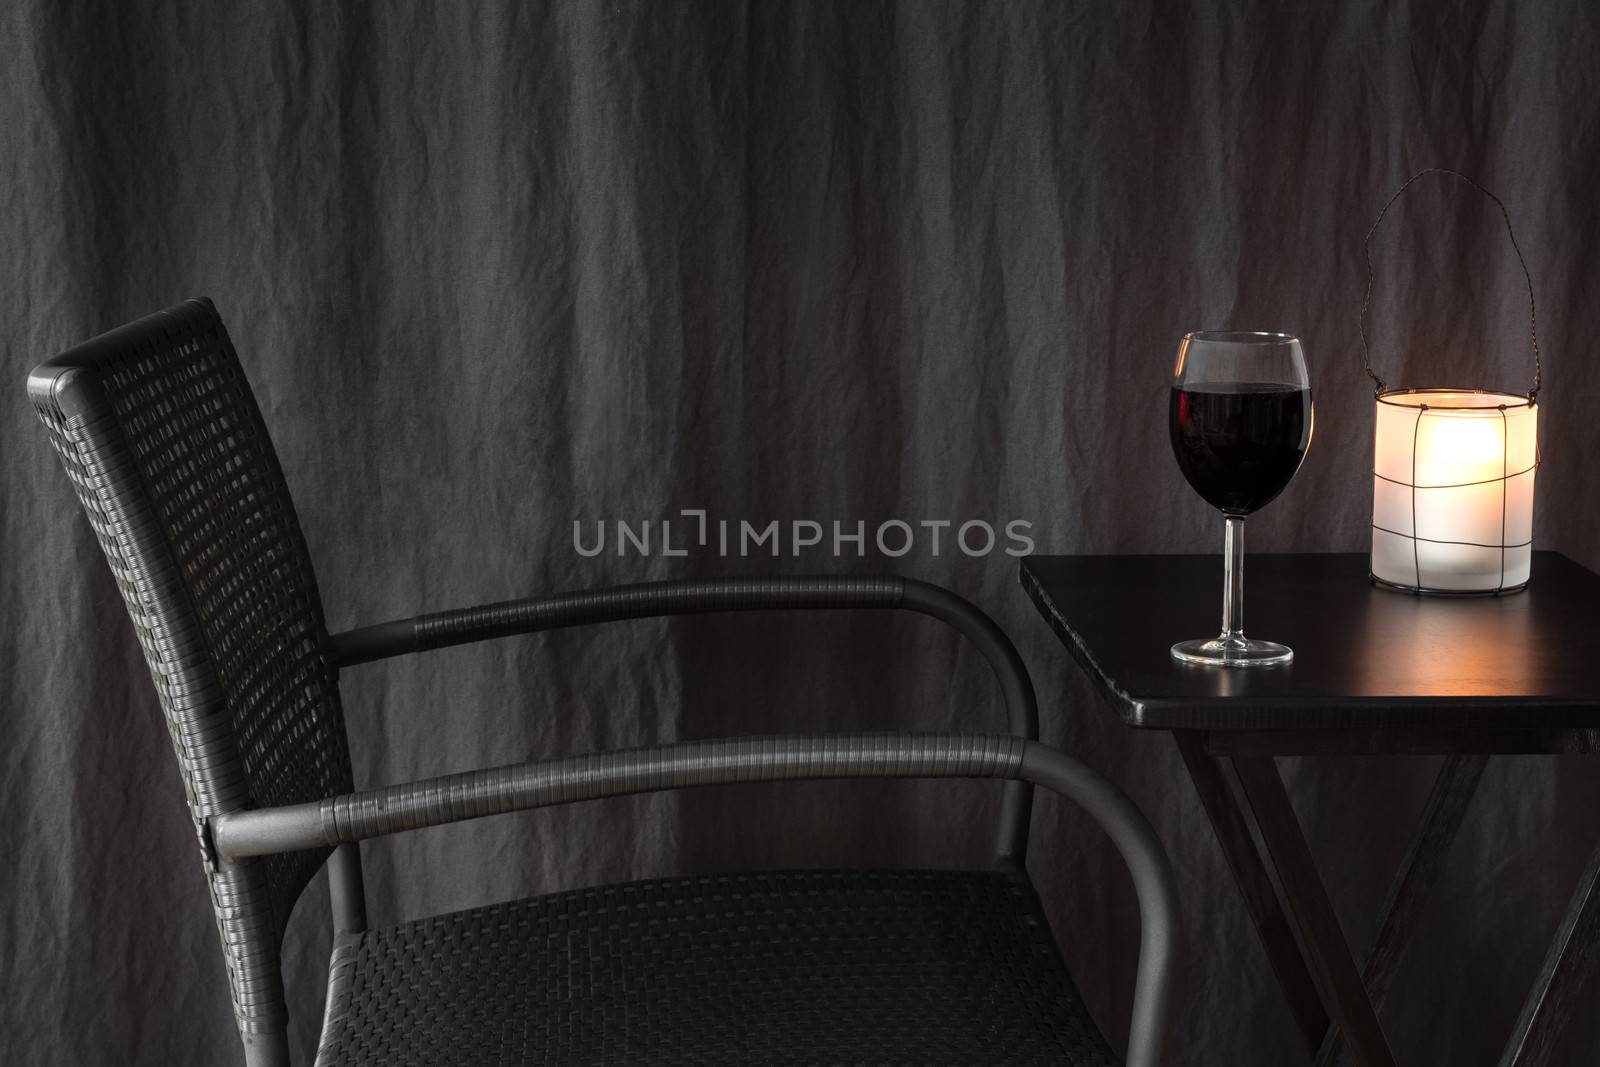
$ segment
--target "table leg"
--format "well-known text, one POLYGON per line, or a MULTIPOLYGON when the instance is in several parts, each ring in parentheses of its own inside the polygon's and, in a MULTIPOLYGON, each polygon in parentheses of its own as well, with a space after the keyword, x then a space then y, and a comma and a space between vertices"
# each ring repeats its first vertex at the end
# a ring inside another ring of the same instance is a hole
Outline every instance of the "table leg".
POLYGON ((1272 757, 1236 757, 1232 761, 1247 804, 1255 818, 1267 861, 1277 873, 1285 910, 1299 933, 1306 960, 1329 1014, 1339 1026, 1357 1062, 1367 1067, 1394 1067, 1394 1058, 1336 916, 1272 757))
POLYGON ((1251 837, 1249 817, 1237 804, 1224 774, 1221 761, 1205 752, 1202 743, 1187 732, 1174 734, 1178 747, 1277 979, 1308 1049, 1316 1049, 1328 1029, 1328 1017, 1267 871, 1251 837))
MULTIPOLYGON (((1420 819, 1382 908, 1377 935, 1363 969, 1363 983, 1376 1009, 1382 1007, 1403 953, 1470 804, 1488 761, 1487 755, 1446 756, 1439 770, 1420 819)), ((1343 1033, 1337 1028, 1330 1028, 1316 1059, 1317 1067, 1335 1067, 1344 1051, 1343 1033)))
MULTIPOLYGON (((1595 847, 1532 990, 1524 1006, 1501 1062, 1502 1067, 1542 1067, 1550 1062, 1558 1038, 1570 1017, 1581 1008, 1578 999, 1587 980, 1600 970, 1600 846, 1595 847)), ((1594 1010, 1592 1000, 1587 1009, 1594 1010)))

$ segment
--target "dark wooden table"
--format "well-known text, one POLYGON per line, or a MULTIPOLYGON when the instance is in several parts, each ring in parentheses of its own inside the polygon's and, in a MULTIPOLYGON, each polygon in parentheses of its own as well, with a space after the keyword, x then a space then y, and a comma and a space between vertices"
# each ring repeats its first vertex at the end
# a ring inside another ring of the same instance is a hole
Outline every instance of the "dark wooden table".
MULTIPOLYGON (((1557 553, 1536 551, 1528 590, 1499 598, 1422 598, 1381 590, 1368 583, 1366 554, 1252 555, 1245 562, 1245 631, 1251 636, 1284 642, 1296 650, 1293 664, 1280 668, 1233 670, 1187 666, 1169 658, 1176 640, 1211 635, 1219 628, 1222 562, 1219 556, 1035 556, 1022 561, 1022 586, 1073 656, 1129 727, 1172 732, 1314 1063, 1394 1064, 1378 1015, 1408 939, 1491 754, 1600 752, 1600 577, 1557 553), (1300 754, 1443 754, 1444 760, 1386 900, 1373 947, 1362 966, 1350 952, 1273 758, 1300 754)), ((1600 969, 1600 852, 1595 848, 1504 1053, 1504 1067, 1546 1064, 1592 970, 1600 969)))

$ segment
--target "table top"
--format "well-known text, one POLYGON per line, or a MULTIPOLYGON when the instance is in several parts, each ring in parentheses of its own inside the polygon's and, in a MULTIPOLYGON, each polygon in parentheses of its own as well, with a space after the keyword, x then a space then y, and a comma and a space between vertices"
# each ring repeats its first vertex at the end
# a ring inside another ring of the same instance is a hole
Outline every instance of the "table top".
POLYGON ((1240 731, 1593 729, 1600 726, 1600 577, 1557 552, 1534 552, 1530 585, 1521 593, 1479 598, 1427 598, 1380 589, 1367 581, 1367 554, 1260 554, 1247 556, 1244 571, 1246 635, 1288 644, 1296 652, 1293 664, 1277 668, 1227 669, 1188 666, 1170 658, 1169 647, 1180 639, 1214 636, 1219 628, 1222 590, 1221 555, 1032 556, 1022 560, 1021 583, 1068 650, 1129 726, 1173 730, 1240 731))

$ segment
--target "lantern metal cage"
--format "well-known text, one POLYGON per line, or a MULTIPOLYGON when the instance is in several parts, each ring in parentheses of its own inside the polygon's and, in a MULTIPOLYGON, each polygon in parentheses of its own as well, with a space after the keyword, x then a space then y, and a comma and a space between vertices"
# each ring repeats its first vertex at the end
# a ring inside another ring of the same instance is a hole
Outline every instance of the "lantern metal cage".
POLYGON ((1536 429, 1537 401, 1529 396, 1480 390, 1422 388, 1386 390, 1376 395, 1378 407, 1373 476, 1375 481, 1371 581, 1383 588, 1420 595, 1453 596, 1497 596, 1521 591, 1527 586, 1532 546, 1531 505, 1535 475, 1540 463, 1536 429), (1426 420, 1463 418, 1498 429, 1500 470, 1489 477, 1434 481, 1419 462, 1426 420), (1436 532, 1424 520, 1428 507, 1419 507, 1418 495, 1498 496, 1497 525, 1489 515, 1492 541, 1425 536, 1423 531, 1436 532), (1427 581, 1429 558, 1443 552, 1490 562, 1497 576, 1493 588, 1459 588, 1427 581), (1399 409, 1395 414, 1410 421, 1407 477, 1397 478, 1383 470, 1384 407, 1399 409), (1379 553, 1392 556, 1396 550, 1410 555, 1415 581, 1406 584, 1377 574, 1379 553), (1400 503, 1404 528, 1382 513, 1384 496, 1400 503), (1513 442, 1513 426, 1526 431, 1527 442, 1513 442), (1385 493, 1379 482, 1396 487, 1401 493, 1385 493), (1524 507, 1510 507, 1514 495, 1524 507), (1459 403, 1463 397, 1481 401, 1477 403, 1459 403))
POLYGON ((1418 595, 1456 596, 1498 596, 1521 591, 1529 582, 1533 539, 1532 522, 1535 475, 1542 461, 1537 438, 1538 394, 1543 378, 1532 281, 1503 201, 1471 178, 1454 170, 1431 168, 1414 173, 1391 197, 1368 232, 1365 242, 1367 285, 1359 322, 1365 371, 1375 384, 1372 539, 1368 579, 1382 588, 1418 595), (1365 326, 1373 290, 1372 237, 1392 206, 1416 181, 1428 174, 1453 176, 1489 198, 1500 210, 1512 248, 1527 283, 1534 374, 1527 394, 1468 388, 1389 388, 1373 369, 1365 326))

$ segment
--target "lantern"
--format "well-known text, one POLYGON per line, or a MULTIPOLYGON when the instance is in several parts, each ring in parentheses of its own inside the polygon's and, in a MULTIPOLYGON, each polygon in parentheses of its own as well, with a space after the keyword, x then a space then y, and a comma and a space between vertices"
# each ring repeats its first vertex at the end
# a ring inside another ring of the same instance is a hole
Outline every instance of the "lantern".
MULTIPOLYGON (((1435 172, 1459 178, 1496 202, 1511 234, 1510 218, 1502 202, 1471 179, 1454 171, 1429 169, 1412 176, 1390 200, 1367 235, 1368 286, 1360 323, 1366 371, 1376 384, 1372 537, 1370 576, 1379 585, 1407 592, 1452 595, 1492 595, 1519 591, 1528 583, 1531 562, 1534 485, 1539 459, 1537 440, 1537 397, 1541 372, 1535 324, 1531 329, 1535 369, 1532 387, 1526 395, 1469 389, 1389 389, 1372 370, 1364 326, 1372 289, 1371 236, 1393 203, 1418 177, 1435 172)), ((1531 277, 1512 234, 1511 241, 1528 282, 1531 323, 1535 323, 1531 277)))

